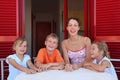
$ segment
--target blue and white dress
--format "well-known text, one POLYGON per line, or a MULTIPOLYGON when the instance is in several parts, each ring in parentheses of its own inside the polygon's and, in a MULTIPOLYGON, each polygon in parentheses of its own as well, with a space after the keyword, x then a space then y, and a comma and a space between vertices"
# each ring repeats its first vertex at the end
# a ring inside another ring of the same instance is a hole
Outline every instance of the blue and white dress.
POLYGON ((105 57, 98 63, 97 63, 96 59, 92 62, 96 64, 103 64, 101 63, 105 60, 109 62, 110 63, 110 67, 105 69, 105 73, 106 72, 114 76, 115 80, 118 80, 118 78, 114 67, 112 63, 109 58, 105 57))
POLYGON ((15 80, 15 77, 21 73, 23 71, 21 71, 18 69, 17 69, 9 63, 8 58, 11 58, 15 60, 18 64, 22 66, 27 67, 27 61, 30 60, 30 56, 25 54, 24 57, 23 61, 20 60, 16 55, 17 54, 11 54, 13 55, 9 55, 6 59, 6 63, 8 63, 9 69, 9 74, 7 80, 15 80))

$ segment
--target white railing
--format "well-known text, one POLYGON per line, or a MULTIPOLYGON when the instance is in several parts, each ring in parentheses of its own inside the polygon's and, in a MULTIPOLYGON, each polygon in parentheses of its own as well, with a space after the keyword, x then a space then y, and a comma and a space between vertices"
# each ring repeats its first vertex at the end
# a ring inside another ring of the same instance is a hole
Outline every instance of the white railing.
MULTIPOLYGON (((113 62, 120 62, 120 59, 109 59, 113 62)), ((115 66, 116 72, 120 72, 120 66, 118 67, 115 66)))
POLYGON ((5 58, 0 58, 1 68, 1 80, 4 80, 4 66, 5 58))

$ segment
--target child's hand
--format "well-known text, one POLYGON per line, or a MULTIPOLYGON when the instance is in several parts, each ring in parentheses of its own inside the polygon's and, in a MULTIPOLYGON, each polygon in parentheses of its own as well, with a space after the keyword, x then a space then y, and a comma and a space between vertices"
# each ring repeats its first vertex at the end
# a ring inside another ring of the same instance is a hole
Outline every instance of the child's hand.
POLYGON ((66 64, 65 66, 65 70, 68 71, 73 71, 72 65, 70 64, 66 64))
POLYGON ((64 69, 64 65, 60 65, 58 68, 58 70, 63 70, 64 69))
POLYGON ((40 68, 35 68, 34 70, 37 72, 41 72, 43 70, 40 68))
POLYGON ((24 71, 28 74, 32 74, 37 72, 36 71, 32 69, 27 69, 24 71))
POLYGON ((30 70, 31 74, 36 73, 38 71, 31 69, 30 70))
POLYGON ((43 64, 41 65, 42 71, 44 71, 48 70, 48 68, 52 65, 50 64, 43 64))

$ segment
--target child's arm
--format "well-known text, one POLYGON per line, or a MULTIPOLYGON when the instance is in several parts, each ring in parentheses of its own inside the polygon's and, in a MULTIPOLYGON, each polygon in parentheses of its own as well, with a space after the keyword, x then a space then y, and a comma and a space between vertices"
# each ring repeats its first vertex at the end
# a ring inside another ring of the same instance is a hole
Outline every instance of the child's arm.
POLYGON ((39 72, 40 70, 30 61, 32 60, 28 60, 28 62, 27 62, 30 69, 32 69, 36 71, 34 72, 39 72))
POLYGON ((108 61, 104 60, 101 64, 96 64, 92 63, 88 64, 90 63, 86 64, 87 65, 91 67, 89 68, 99 72, 104 72, 105 68, 106 68, 110 67, 110 63, 108 61))
POLYGON ((56 70, 60 70, 64 69, 64 62, 57 62, 55 63, 51 63, 47 64, 51 66, 48 67, 49 71, 50 69, 53 70, 51 69, 55 70, 58 69, 56 70))
POLYGON ((29 74, 32 73, 32 70, 23 66, 19 65, 14 59, 8 58, 9 63, 16 68, 20 70, 29 74))

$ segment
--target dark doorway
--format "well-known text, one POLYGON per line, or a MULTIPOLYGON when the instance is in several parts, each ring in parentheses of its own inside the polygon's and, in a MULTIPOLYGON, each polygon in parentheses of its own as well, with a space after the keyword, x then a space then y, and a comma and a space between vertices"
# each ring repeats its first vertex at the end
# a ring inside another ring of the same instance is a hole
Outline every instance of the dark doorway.
POLYGON ((31 55, 36 57, 37 54, 39 49, 45 47, 44 43, 45 41, 46 36, 51 33, 56 33, 58 35, 59 33, 58 32, 59 28, 58 30, 59 20, 59 15, 58 17, 59 13, 59 0, 32 0, 32 50, 33 48, 32 53, 34 55, 31 55))
POLYGON ((45 47, 44 43, 45 41, 46 36, 51 33, 51 28, 52 30, 51 25, 51 23, 49 22, 37 22, 36 25, 36 51, 37 51, 41 48, 45 47))

